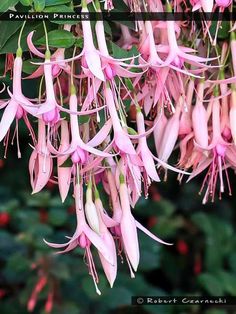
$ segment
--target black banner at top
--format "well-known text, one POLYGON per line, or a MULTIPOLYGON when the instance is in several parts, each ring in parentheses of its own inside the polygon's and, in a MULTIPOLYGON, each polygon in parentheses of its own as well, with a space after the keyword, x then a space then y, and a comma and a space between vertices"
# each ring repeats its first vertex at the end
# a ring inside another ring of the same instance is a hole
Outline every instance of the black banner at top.
POLYGON ((211 13, 195 12, 190 12, 186 13, 182 12, 176 12, 172 13, 168 12, 119 12, 106 12, 96 13, 92 12, 86 13, 77 11, 73 13, 64 12, 46 13, 37 13, 7 12, 0 14, 0 20, 13 21, 35 20, 36 21, 44 20, 67 21, 77 21, 86 20, 95 21, 99 20, 122 21, 143 21, 147 20, 154 21, 203 21, 201 20, 210 21, 236 21, 236 12, 215 12, 211 13))

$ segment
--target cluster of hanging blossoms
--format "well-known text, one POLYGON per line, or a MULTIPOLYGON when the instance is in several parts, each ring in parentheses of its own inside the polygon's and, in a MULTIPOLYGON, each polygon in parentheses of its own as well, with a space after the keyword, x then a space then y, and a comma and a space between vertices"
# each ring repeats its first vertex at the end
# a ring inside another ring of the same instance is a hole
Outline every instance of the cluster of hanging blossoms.
MULTIPOLYGON (((115 37, 107 36, 103 20, 92 23, 88 20, 83 20, 76 25, 65 24, 62 30, 81 40, 81 47, 52 49, 45 29, 46 45, 36 45, 34 41, 34 30, 27 35, 27 43, 31 58, 39 58, 38 62, 32 62, 38 67, 30 76, 22 78, 23 53, 21 47, 21 35, 12 67, 12 88, 7 88, 9 97, 0 103, 2 114, 0 125, 0 140, 5 147, 5 155, 10 138, 16 138, 18 157, 21 157, 18 125, 24 122, 29 132, 32 150, 29 162, 30 181, 34 193, 40 192, 51 179, 56 183, 63 203, 70 192, 75 202, 77 226, 73 235, 63 245, 44 241, 60 253, 69 252, 77 247, 84 248, 87 264, 97 292, 99 279, 91 251, 92 245, 96 248, 107 279, 112 287, 117 274, 117 255, 124 254, 132 277, 137 269, 140 257, 137 229, 143 231, 154 240, 166 245, 170 245, 152 234, 135 219, 133 210, 141 195, 147 197, 150 184, 167 178, 167 171, 175 171, 179 181, 189 181, 204 171, 205 177, 201 190, 204 203, 227 190, 231 195, 228 168, 236 169, 236 37, 233 23, 228 31, 230 40, 219 40, 217 35, 221 30, 221 21, 217 22, 213 33, 211 21, 194 22, 174 21, 136 21, 136 32, 123 25, 117 25, 115 37), (37 99, 29 99, 22 93, 22 79, 40 79, 39 95, 37 99), (127 55, 119 58, 112 53, 111 45, 122 51, 127 51, 127 55), (109 197, 109 209, 105 207, 100 197, 101 191, 109 197), (150 139, 154 139, 155 148, 150 149, 150 139), (174 150, 174 155, 170 164, 169 160, 174 150)), ((164 4, 159 0, 149 0, 144 4, 138 1, 126 0, 129 10, 157 12, 190 12, 196 10, 207 12, 231 10, 233 5, 231 0, 174 0, 164 4)), ((95 9, 100 12, 102 3, 82 0, 82 14, 95 9)), ((105 2, 105 9, 113 10, 112 0, 105 2)), ((11 69, 11 60, 7 57, 6 70, 11 69)))

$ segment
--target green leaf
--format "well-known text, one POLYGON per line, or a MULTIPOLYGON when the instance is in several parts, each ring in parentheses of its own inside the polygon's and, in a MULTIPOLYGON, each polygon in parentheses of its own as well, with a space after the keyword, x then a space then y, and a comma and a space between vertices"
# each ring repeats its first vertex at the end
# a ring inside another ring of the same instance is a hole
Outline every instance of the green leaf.
POLYGON ((84 115, 78 117, 79 124, 85 124, 89 122, 90 121, 90 117, 91 116, 87 115, 82 116, 84 115))
POLYGON ((132 291, 128 290, 126 287, 118 286, 111 289, 109 289, 107 293, 103 296, 106 300, 106 304, 108 308, 114 309, 116 308, 120 308, 125 305, 130 305, 130 301, 133 294, 132 291))
POLYGON ((51 271, 51 275, 52 274, 57 278, 62 279, 66 279, 66 280, 70 278, 70 273, 68 267, 69 266, 64 263, 60 262, 61 263, 57 263, 57 267, 52 269, 51 271))
POLYGON ((229 257, 229 264, 230 268, 234 273, 235 275, 236 273, 236 253, 234 252, 233 251, 229 257))
POLYGON ((205 314, 227 314, 227 311, 222 309, 210 309, 206 311, 205 314))
POLYGON ((32 4, 32 0, 20 0, 20 3, 24 6, 31 6, 32 4))
POLYGON ((34 8, 36 12, 42 12, 45 7, 45 0, 34 0, 34 8))
MULTIPOLYGON (((48 36, 49 46, 59 48, 68 48, 72 46, 75 42, 75 38, 73 34, 71 32, 64 30, 54 30, 50 32, 49 31, 48 36)), ((45 35, 44 37, 39 39, 37 42, 37 44, 41 44, 45 45, 45 35)))
MULTIPOLYGON (((230 25, 229 21, 222 21, 221 24, 221 26, 218 31, 217 38, 220 39, 225 39, 229 38, 230 32, 230 25)), ((218 21, 212 21, 210 29, 210 32, 213 37, 215 36, 216 32, 217 25, 218 21)))
POLYGON ((121 48, 114 43, 112 41, 111 45, 114 58, 120 59, 124 58, 128 58, 133 57, 138 55, 139 53, 136 47, 132 47, 132 49, 128 50, 126 50, 122 48, 121 48))
MULTIPOLYGON (((81 312, 76 303, 69 303, 67 302, 59 305, 55 304, 53 308, 53 313, 62 314, 80 314, 81 312)), ((40 313, 43 314, 47 314, 45 313, 40 313)))
POLYGON ((217 276, 223 285, 224 286, 224 290, 228 293, 233 296, 236 295, 236 277, 235 275, 228 272, 222 271, 220 271, 218 276, 217 276))
POLYGON ((34 196, 28 197, 30 196, 26 193, 25 197, 26 199, 27 205, 31 207, 48 207, 49 204, 51 200, 51 196, 49 192, 47 191, 41 191, 41 193, 33 195, 34 196))
POLYGON ((206 245, 205 260, 205 266, 207 270, 212 271, 212 272, 217 270, 222 267, 223 260, 222 247, 216 240, 215 238, 211 238, 207 241, 206 245))
POLYGON ((193 213, 192 220, 199 228, 199 229, 203 231, 204 233, 209 234, 215 233, 215 229, 212 226, 211 222, 209 218, 209 216, 204 213, 199 212, 194 214, 193 213))
POLYGON ((22 21, 0 21, 0 30, 1 28, 0 37, 0 51, 5 44, 14 33, 18 32, 23 23, 22 21))
POLYGON ((17 253, 13 255, 8 259, 7 266, 13 271, 19 272, 24 271, 28 271, 29 269, 29 261, 27 261, 27 259, 19 254, 20 253, 17 253))
POLYGON ((81 37, 77 38, 76 37, 75 45, 76 47, 83 48, 84 42, 83 38, 81 37))
POLYGON ((41 59, 33 58, 34 59, 30 59, 23 62, 23 72, 27 74, 32 74, 38 67, 39 66, 31 63, 34 62, 42 62, 42 60, 41 59))
POLYGON ((130 90, 131 92, 135 90, 134 89, 132 82, 129 78, 125 78, 124 81, 125 79, 125 84, 129 91, 130 90))
POLYGON ((19 1, 20 0, 4 0, 0 1, 0 12, 6 12, 10 7, 14 7, 19 1))
POLYGON ((46 0, 45 3, 46 6, 54 6, 66 4, 71 2, 71 0, 46 0))
MULTIPOLYGON (((62 13, 60 12, 68 13, 72 13, 75 11, 72 8, 66 5, 62 4, 62 5, 53 6, 55 5, 46 6, 45 10, 44 11, 44 12, 51 13, 62 13)), ((63 20, 63 24, 65 24, 64 22, 63 20)))
POLYGON ((219 296, 223 295, 223 286, 221 281, 215 276, 209 273, 201 273, 203 274, 199 275, 197 279, 199 283, 210 295, 215 296, 219 296))
POLYGON ((139 133, 135 132, 137 131, 130 127, 127 127, 127 130, 128 134, 132 135, 136 135, 139 133))

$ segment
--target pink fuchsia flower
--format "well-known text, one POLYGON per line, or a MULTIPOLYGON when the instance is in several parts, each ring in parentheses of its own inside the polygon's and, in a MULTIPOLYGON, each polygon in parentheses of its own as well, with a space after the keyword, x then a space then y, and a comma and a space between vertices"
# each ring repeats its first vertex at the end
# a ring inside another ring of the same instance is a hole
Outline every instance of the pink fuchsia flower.
POLYGON ((206 191, 203 200, 204 205, 210 196, 213 203, 215 197, 215 193, 218 180, 220 184, 219 197, 221 200, 221 195, 225 190, 223 176, 223 171, 225 171, 226 179, 230 196, 231 194, 231 189, 227 169, 227 163, 230 163, 234 168, 234 164, 232 164, 228 158, 228 149, 231 143, 226 139, 222 133, 221 124, 221 106, 220 102, 218 98, 218 87, 215 87, 214 94, 212 101, 211 109, 212 119, 212 126, 211 143, 205 148, 212 153, 205 155, 203 154, 201 159, 198 165, 194 170, 190 176, 188 181, 209 167, 208 171, 203 182, 202 187, 200 193, 201 193, 205 185, 207 185, 206 191))
MULTIPOLYGON (((53 61, 58 61, 58 63, 54 64, 53 63, 52 70, 53 77, 57 77, 61 72, 63 70, 68 73, 70 73, 70 66, 65 62, 63 62, 64 58, 65 50, 65 48, 58 48, 53 54, 51 57, 52 62, 53 61)), ((34 45, 32 41, 32 36, 33 38, 34 31, 33 31, 28 34, 27 39, 27 43, 30 51, 35 55, 41 58, 45 58, 45 54, 38 50, 34 45)), ((38 69, 30 75, 25 78, 26 79, 31 79, 39 77, 43 75, 44 71, 44 66, 40 65, 38 69)), ((70 31, 71 27, 71 25, 64 25, 64 30, 70 31)))
MULTIPOLYGON (((125 61, 134 61, 134 59, 138 57, 136 56, 127 58, 117 59, 114 58, 110 56, 108 50, 105 36, 104 23, 101 21, 97 21, 96 24, 95 28, 98 45, 101 57, 102 65, 103 71, 104 69, 105 76, 107 80, 112 80, 116 75, 120 77, 133 77, 135 78, 143 73, 132 72, 126 69, 126 68, 131 67, 143 67, 139 65, 129 64, 125 63, 125 61)), ((100 8, 97 10, 100 11, 100 8)))
MULTIPOLYGON (((199 67, 206 67, 206 62, 209 61, 216 59, 217 58, 206 58, 200 57, 196 55, 192 55, 184 51, 185 50, 182 46, 181 49, 178 45, 175 33, 175 22, 173 21, 167 21, 166 23, 167 31, 167 35, 169 51, 168 55, 165 61, 161 63, 161 66, 171 66, 172 64, 173 69, 177 70, 178 72, 181 68, 183 63, 186 62, 199 67)), ((171 4, 167 3, 167 12, 172 12, 171 4)), ((192 75, 191 72, 187 71, 183 71, 183 73, 187 74, 192 75)), ((212 0, 205 0, 201 2, 207 2, 209 5, 209 2, 214 1, 212 0)), ((194 50, 189 49, 189 52, 194 52, 194 50)))
POLYGON ((130 263, 134 271, 137 271, 140 256, 139 249, 138 237, 137 232, 137 228, 134 217, 132 215, 130 209, 130 204, 128 194, 127 185, 126 185, 124 176, 120 173, 120 185, 119 189, 120 199, 122 211, 122 215, 120 223, 121 232, 123 245, 125 250, 125 253, 127 258, 127 262, 130 263))
POLYGON ((104 89, 105 98, 109 113, 111 117, 114 133, 114 141, 117 147, 120 151, 121 153, 125 153, 131 155, 136 155, 136 152, 130 139, 126 131, 122 127, 116 108, 113 95, 111 90, 109 86, 107 84, 104 89))
POLYGON ((103 268, 103 269, 111 287, 113 287, 114 282, 116 278, 117 272, 117 263, 116 252, 116 248, 113 237, 112 236, 107 227, 106 223, 109 218, 105 213, 104 215, 104 210, 101 199, 100 198, 98 190, 97 190, 95 186, 95 204, 97 212, 99 223, 99 233, 102 238, 106 244, 109 249, 110 247, 110 252, 112 252, 113 258, 114 263, 112 264, 107 262, 107 261, 99 251, 99 255, 103 268))
POLYGON ((130 206, 129 195, 124 175, 120 172, 119 181, 119 186, 120 202, 122 210, 122 215, 120 223, 120 228, 122 241, 124 248, 128 264, 130 267, 131 277, 134 277, 132 270, 136 271, 138 267, 140 255, 139 250, 139 246, 137 232, 137 228, 138 228, 145 233, 154 240, 160 243, 167 245, 172 245, 169 243, 165 242, 154 235, 144 227, 137 221, 134 218, 131 212, 130 206))
POLYGON ((52 64, 50 64, 50 52, 46 51, 45 55, 44 70, 45 81, 46 91, 46 100, 45 102, 40 104, 40 107, 37 113, 44 121, 45 123, 50 125, 54 125, 59 121, 60 117, 59 110, 59 106, 57 102, 54 89, 52 68, 52 64))
POLYGON ((79 184, 76 183, 74 187, 74 193, 76 209, 77 225, 76 230, 74 234, 67 243, 62 244, 58 244, 45 241, 45 243, 54 248, 58 249, 65 248, 63 251, 59 251, 58 253, 65 253, 70 251, 74 249, 78 246, 85 249, 85 252, 89 270, 89 272, 92 276, 95 287, 98 294, 101 294, 97 286, 98 281, 98 277, 96 271, 90 247, 92 243, 97 249, 107 262, 113 265, 115 263, 113 254, 110 247, 108 247, 103 238, 94 231, 89 227, 86 221, 85 216, 83 205, 83 198, 82 194, 83 192, 81 183, 79 184))
POLYGON ((25 113, 29 113, 35 116, 37 111, 37 105, 33 105, 22 93, 22 62, 23 64, 22 57, 22 51, 20 47, 17 51, 17 55, 14 61, 13 76, 13 93, 9 92, 10 97, 11 97, 9 101, 5 102, 5 104, 0 106, 1 108, 6 107, 3 114, 0 124, 0 142, 5 137, 11 125, 15 118, 18 120, 24 117, 25 122, 32 135, 32 129, 27 118, 25 113))
MULTIPOLYGON (((70 156, 71 160, 73 164, 73 169, 75 173, 81 170, 81 167, 87 163, 89 159, 89 153, 93 155, 98 156, 103 158, 111 156, 109 153, 98 150, 92 146, 100 145, 105 139, 110 129, 109 121, 96 135, 92 140, 85 144, 81 138, 79 125, 77 116, 78 104, 75 87, 72 84, 71 89, 71 93, 69 101, 69 110, 67 110, 70 114, 71 142, 67 148, 63 152, 60 148, 60 152, 58 151, 50 144, 49 150, 56 155, 61 155, 70 156)), ((86 111, 88 114, 95 111, 86 111)))
MULTIPOLYGON (((94 47, 91 25, 90 21, 82 19, 84 20, 81 21, 83 33, 84 45, 82 52, 78 55, 74 57, 60 61, 59 60, 52 62, 52 64, 56 64, 73 61, 74 60, 81 59, 82 67, 84 74, 88 77, 92 78, 96 77, 98 79, 102 81, 106 81, 102 70, 101 62, 98 50, 94 47)), ((81 13, 88 13, 87 4, 85 0, 83 0, 82 3, 82 8, 81 13)))
POLYGON ((29 169, 31 186, 33 190, 33 194, 38 192, 43 189, 48 182, 50 178, 52 173, 53 165, 52 156, 51 156, 47 146, 46 135, 46 126, 43 121, 39 119, 38 122, 38 141, 30 157, 29 164, 29 169))

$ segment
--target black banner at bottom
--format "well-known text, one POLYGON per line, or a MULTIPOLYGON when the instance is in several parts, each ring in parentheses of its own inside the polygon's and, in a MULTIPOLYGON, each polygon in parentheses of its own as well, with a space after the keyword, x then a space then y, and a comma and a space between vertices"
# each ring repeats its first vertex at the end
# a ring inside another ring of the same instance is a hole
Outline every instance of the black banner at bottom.
POLYGON ((161 296, 133 296, 132 299, 132 305, 207 305, 205 306, 213 305, 217 306, 224 305, 236 305, 236 297, 228 296, 207 297, 185 296, 173 296, 169 297, 161 296))

